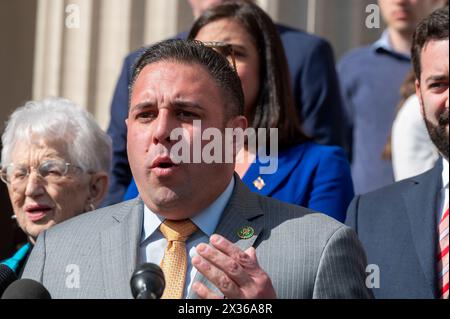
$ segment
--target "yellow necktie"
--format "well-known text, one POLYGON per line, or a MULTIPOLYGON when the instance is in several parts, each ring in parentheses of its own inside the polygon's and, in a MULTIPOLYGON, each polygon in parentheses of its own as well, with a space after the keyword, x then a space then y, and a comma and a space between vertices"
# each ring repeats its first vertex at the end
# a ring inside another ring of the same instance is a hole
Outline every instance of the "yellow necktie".
POLYGON ((160 231, 164 235, 168 242, 161 265, 165 277, 166 285, 163 295, 160 299, 182 299, 186 279, 187 265, 187 260, 186 241, 197 229, 196 225, 189 220, 176 221, 166 220, 160 227, 160 231))

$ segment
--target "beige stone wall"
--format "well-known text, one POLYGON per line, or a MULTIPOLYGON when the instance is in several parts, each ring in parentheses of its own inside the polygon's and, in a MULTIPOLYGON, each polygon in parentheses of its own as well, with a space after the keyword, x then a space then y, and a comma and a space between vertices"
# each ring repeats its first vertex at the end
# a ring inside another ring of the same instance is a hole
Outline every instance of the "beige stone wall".
MULTIPOLYGON (((7 34, 7 42, 12 44, 7 53, 2 53, 4 68, 10 70, 16 65, 22 66, 14 76, 20 79, 20 84, 11 82, 11 76, 0 75, 1 86, 9 96, 6 108, 2 108, 0 118, 2 122, 13 108, 28 98, 40 99, 49 96, 63 96, 73 100, 93 113, 103 128, 107 127, 109 120, 109 108, 114 88, 120 71, 123 58, 127 53, 143 45, 167 38, 180 31, 188 29, 193 20, 187 0, 21 0, 17 1, 1 0, 2 12, 6 19, 1 19, 4 26, 0 32, 7 34), (23 24, 14 23, 19 19, 25 20, 23 24), (21 50, 26 43, 28 50, 21 50)), ((338 57, 350 48, 373 41, 379 34, 381 30, 368 30, 362 26, 366 15, 364 6, 376 0, 258 0, 257 2, 277 21, 315 33, 325 37, 332 43, 338 57)))
POLYGON ((0 96, 1 100, 0 105, 0 131, 3 132, 5 122, 8 116, 17 106, 32 98, 33 69, 33 62, 35 42, 36 6, 36 2, 27 0, 0 0, 0 96))

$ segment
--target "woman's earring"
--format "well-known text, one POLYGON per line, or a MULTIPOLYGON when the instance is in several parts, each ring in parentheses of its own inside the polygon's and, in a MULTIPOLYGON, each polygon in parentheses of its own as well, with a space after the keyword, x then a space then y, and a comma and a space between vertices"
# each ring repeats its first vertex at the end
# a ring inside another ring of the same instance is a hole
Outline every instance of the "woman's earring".
POLYGON ((90 211, 94 211, 96 208, 92 202, 89 204, 90 211))

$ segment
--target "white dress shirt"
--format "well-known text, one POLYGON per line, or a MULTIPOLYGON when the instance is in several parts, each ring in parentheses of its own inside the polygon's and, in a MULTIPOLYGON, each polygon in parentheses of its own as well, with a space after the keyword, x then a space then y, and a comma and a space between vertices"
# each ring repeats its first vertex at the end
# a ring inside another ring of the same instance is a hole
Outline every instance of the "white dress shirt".
POLYGON ((439 204, 441 215, 439 216, 438 225, 439 225, 442 219, 442 218, 446 211, 449 207, 449 164, 448 160, 444 159, 443 160, 443 168, 442 177, 443 185, 439 198, 440 201, 439 204))
POLYGON ((422 115, 420 111, 420 104, 417 96, 413 94, 405 103, 397 115, 392 128, 392 162, 394 171, 395 181, 398 181, 422 174, 435 166, 436 162, 439 158, 439 152, 430 138, 422 115))
MULTIPOLYGON (((214 234, 223 212, 230 199, 233 192, 235 182, 234 176, 226 189, 217 199, 217 200, 202 212, 190 220, 202 231, 198 231, 187 240, 186 245, 189 256, 188 260, 186 282, 185 284, 184 297, 186 297, 197 272, 196 268, 192 267, 191 258, 197 255, 196 246, 202 243, 209 243, 210 236, 214 234)), ((166 239, 160 231, 159 227, 165 218, 154 213, 145 205, 143 227, 141 238, 140 251, 140 258, 141 263, 153 263, 159 265, 163 258, 165 249, 168 243, 166 239)))

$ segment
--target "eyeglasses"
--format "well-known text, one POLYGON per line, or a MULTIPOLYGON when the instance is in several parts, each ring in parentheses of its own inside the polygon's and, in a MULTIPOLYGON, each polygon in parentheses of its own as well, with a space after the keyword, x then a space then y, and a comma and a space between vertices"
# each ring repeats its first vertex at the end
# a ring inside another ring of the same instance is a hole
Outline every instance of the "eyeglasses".
POLYGON ((37 176, 44 179, 49 182, 57 181, 69 173, 70 170, 78 170, 83 171, 81 168, 70 163, 65 162, 57 160, 49 160, 42 163, 36 168, 21 164, 15 164, 13 163, 1 168, 0 178, 4 183, 9 184, 15 186, 20 186, 25 184, 33 168, 36 172, 37 176))
POLYGON ((235 71, 237 72, 235 56, 235 53, 232 45, 225 42, 210 41, 208 42, 203 42, 204 45, 215 50, 216 51, 221 54, 228 59, 231 63, 235 71))

